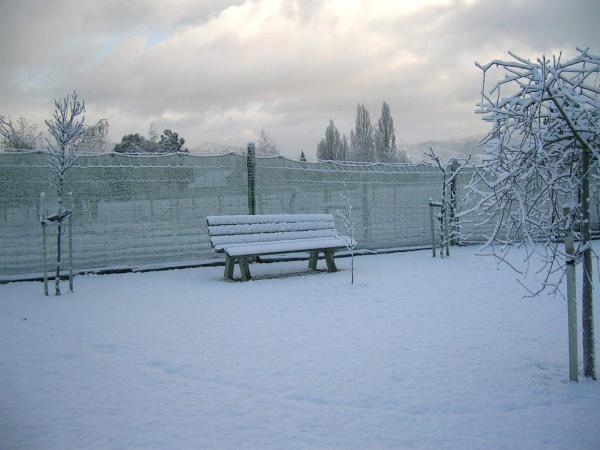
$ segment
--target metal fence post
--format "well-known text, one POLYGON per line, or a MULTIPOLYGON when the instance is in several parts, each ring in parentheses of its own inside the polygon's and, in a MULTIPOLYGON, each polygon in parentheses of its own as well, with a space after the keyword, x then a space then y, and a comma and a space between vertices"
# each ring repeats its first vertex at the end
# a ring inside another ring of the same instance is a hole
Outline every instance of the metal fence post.
POLYGON ((365 241, 369 248, 373 248, 372 241, 371 224, 368 197, 369 193, 367 185, 366 177, 363 175, 360 176, 361 188, 361 198, 362 222, 365 237, 365 241))
POLYGON ((248 190, 248 208, 249 214, 253 215, 256 214, 255 182, 256 171, 255 152, 255 144, 251 141, 247 146, 247 168, 248 190))

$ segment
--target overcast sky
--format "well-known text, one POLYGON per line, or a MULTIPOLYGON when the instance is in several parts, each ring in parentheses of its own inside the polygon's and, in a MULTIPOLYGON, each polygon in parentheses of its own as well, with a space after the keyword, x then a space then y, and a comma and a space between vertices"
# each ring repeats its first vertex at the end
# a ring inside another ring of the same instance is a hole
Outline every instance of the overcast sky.
POLYGON ((365 103, 374 119, 379 115, 382 100, 389 102, 396 126, 397 140, 411 143, 425 140, 459 138, 483 132, 487 128, 473 112, 480 91, 481 73, 473 64, 505 57, 508 49, 527 57, 555 53, 562 49, 570 55, 576 46, 590 47, 596 54, 600 52, 600 0, 471 1, 335 0, 228 0, 44 0, 0 0, 0 113, 26 117, 40 124, 52 112, 52 100, 75 89, 86 101, 88 122, 108 119, 111 140, 118 142, 123 134, 137 132, 147 135, 150 123, 179 132, 191 147, 206 142, 243 146, 264 129, 280 143, 285 155, 296 156, 302 148, 312 156, 330 118, 334 120, 342 132, 348 133, 353 124, 356 102, 365 103))

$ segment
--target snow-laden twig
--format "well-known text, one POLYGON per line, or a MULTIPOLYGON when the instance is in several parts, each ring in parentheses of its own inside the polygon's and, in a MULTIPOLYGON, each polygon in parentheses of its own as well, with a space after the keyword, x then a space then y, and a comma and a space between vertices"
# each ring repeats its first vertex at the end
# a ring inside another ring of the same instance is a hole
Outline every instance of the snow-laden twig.
POLYGON ((81 141, 85 131, 84 121, 85 105, 83 101, 80 101, 76 92, 61 99, 55 100, 54 104, 55 108, 51 119, 45 121, 51 138, 46 138, 48 153, 48 160, 52 173, 52 185, 56 192, 60 202, 63 195, 65 173, 75 162, 81 141))

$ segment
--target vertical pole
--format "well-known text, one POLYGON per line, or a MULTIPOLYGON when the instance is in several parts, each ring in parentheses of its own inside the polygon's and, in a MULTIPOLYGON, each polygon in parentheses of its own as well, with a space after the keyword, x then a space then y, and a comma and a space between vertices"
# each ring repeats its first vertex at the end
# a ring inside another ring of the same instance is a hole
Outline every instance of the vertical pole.
POLYGON ((442 199, 441 206, 440 214, 441 224, 441 236, 440 255, 443 259, 444 255, 444 248, 445 246, 446 256, 449 256, 449 246, 448 242, 449 238, 448 233, 448 221, 449 217, 448 212, 449 207, 447 178, 448 172, 448 166, 443 171, 442 199))
POLYGON ((251 141, 247 146, 247 168, 248 190, 248 210, 250 215, 255 215, 256 213, 255 183, 256 162, 255 161, 255 144, 251 141))
POLYGON ((398 212, 397 205, 397 187, 395 184, 393 187, 393 199, 394 197, 393 206, 393 212, 394 234, 394 241, 397 242, 396 240, 398 237, 398 228, 397 230, 398 223, 397 210, 398 212))
POLYGON ((450 228, 449 208, 445 208, 444 226, 444 230, 445 236, 444 240, 445 242, 445 246, 446 256, 449 256, 450 236, 449 238, 450 228))
POLYGON ((69 268, 69 288, 71 293, 75 292, 74 291, 73 286, 73 269, 72 236, 72 223, 74 211, 73 193, 69 191, 68 196, 69 196, 71 213, 68 219, 68 246, 69 268))
POLYGON ((351 285, 353 285, 354 277, 354 250, 352 247, 351 254, 351 285))
POLYGON ((43 268, 43 272, 44 294, 48 297, 48 284, 47 261, 47 247, 46 228, 46 224, 45 219, 46 219, 45 196, 45 192, 40 192, 40 219, 42 230, 42 252, 43 268))
MULTIPOLYGON (((565 247, 567 270, 567 294, 568 316, 569 359, 569 381, 578 382, 578 369, 577 314, 576 291, 576 271, 574 251, 573 222, 569 222, 569 226, 565 230, 565 235, 564 239, 565 247)), ((564 208, 563 211, 566 222, 570 213, 569 208, 564 208)))
POLYGON ((432 248, 432 255, 435 259, 436 255, 435 231, 435 229, 434 218, 432 200, 430 197, 429 201, 430 223, 431 230, 432 248))
POLYGON ((457 195, 457 177, 456 173, 458 169, 458 162, 456 159, 452 159, 450 165, 450 175, 451 179, 450 188, 450 222, 451 238, 450 245, 459 245, 459 240, 458 225, 456 220, 457 202, 458 204, 457 195))
POLYGON ((365 233, 365 240, 369 248, 373 248, 372 241, 371 227, 370 220, 370 214, 368 200, 368 196, 367 181, 365 175, 361 175, 361 203, 363 228, 365 233))
POLYGON ((61 255, 61 246, 62 224, 62 220, 60 217, 62 214, 62 193, 59 192, 58 199, 58 217, 59 217, 57 224, 57 255, 56 264, 55 287, 55 295, 59 296, 61 295, 60 286, 61 255))
POLYGON ((583 366, 584 376, 596 380, 595 363, 595 354, 593 310, 592 258, 590 212, 589 210, 590 196, 590 161, 592 156, 590 150, 587 146, 583 149, 582 162, 582 169, 583 177, 581 181, 581 239, 584 247, 582 264, 583 272, 582 295, 582 319, 583 341, 583 366))

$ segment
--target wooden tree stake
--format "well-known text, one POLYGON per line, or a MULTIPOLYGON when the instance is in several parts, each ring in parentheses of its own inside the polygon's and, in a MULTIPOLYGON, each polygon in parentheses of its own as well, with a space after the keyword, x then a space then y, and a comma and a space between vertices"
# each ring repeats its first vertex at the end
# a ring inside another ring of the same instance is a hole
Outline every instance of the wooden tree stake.
POLYGON ((433 212, 433 202, 431 198, 429 200, 430 223, 431 230, 432 248, 432 255, 435 259, 436 255, 436 251, 435 232, 434 213, 433 212))
POLYGON ((44 294, 48 297, 48 284, 47 261, 47 247, 46 226, 45 215, 46 217, 45 198, 45 192, 40 192, 40 219, 42 231, 42 250, 43 272, 44 294))
POLYGON ((73 248, 72 241, 72 225, 74 206, 73 197, 73 193, 69 192, 68 194, 70 202, 71 213, 68 218, 68 246, 69 268, 69 288, 71 293, 74 292, 73 283, 73 257, 72 246, 73 248))

